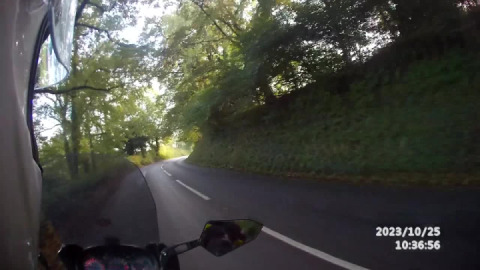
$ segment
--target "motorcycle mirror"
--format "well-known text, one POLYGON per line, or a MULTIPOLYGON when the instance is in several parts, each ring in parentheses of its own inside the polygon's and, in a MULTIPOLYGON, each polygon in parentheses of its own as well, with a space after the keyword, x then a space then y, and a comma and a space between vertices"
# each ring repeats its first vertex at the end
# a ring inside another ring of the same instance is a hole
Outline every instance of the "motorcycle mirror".
POLYGON ((200 245, 215 256, 222 256, 254 240, 262 230, 263 224, 253 220, 247 219, 239 219, 237 220, 219 220, 207 222, 200 237, 199 242, 200 245))

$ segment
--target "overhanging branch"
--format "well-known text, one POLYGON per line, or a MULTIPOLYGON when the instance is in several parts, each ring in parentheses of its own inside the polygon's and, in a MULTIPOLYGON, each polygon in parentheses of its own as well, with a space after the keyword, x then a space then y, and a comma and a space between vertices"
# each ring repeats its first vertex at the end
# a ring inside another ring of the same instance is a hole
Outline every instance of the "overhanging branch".
POLYGON ((109 37, 108 38, 112 40, 112 38, 108 30, 100 28, 96 26, 91 25, 82 23, 76 23, 75 26, 79 27, 83 27, 95 30, 97 31, 107 33, 105 34, 109 37))
POLYGON ((86 6, 89 2, 89 0, 84 0, 78 7, 76 12, 75 21, 76 22, 78 22, 81 17, 82 17, 83 13, 84 10, 86 6))
POLYGON ((98 9, 102 15, 105 12, 107 8, 99 4, 91 2, 90 0, 88 3, 88 5, 89 5, 94 7, 98 9))
POLYGON ((102 14, 106 12, 112 11, 116 6, 117 5, 117 1, 113 1, 113 3, 110 7, 106 7, 102 5, 97 3, 91 2, 91 0, 83 0, 78 7, 76 11, 75 23, 76 23, 80 20, 87 5, 92 6, 98 9, 100 12, 102 14))
POLYGON ((234 34, 238 36, 237 30, 235 28, 232 24, 227 21, 223 19, 219 19, 223 24, 227 25, 227 26, 234 34))
POLYGON ((124 43, 117 40, 112 37, 109 31, 110 30, 103 29, 99 27, 93 25, 82 23, 76 23, 75 26, 78 27, 83 27, 95 30, 106 34, 109 40, 116 44, 120 46, 132 48, 132 47, 134 48, 137 47, 133 44, 124 43))
MULTIPOLYGON (((60 124, 56 124, 48 128, 41 128, 41 132, 49 131, 59 126, 60 126, 60 124)), ((56 118, 55 120, 57 120, 56 118)))
POLYGON ((193 3, 198 6, 203 13, 211 20, 214 25, 222 34, 223 35, 231 41, 235 43, 239 43, 235 40, 234 40, 232 36, 228 35, 212 16, 205 10, 203 3, 199 3, 196 1, 192 0, 193 3))
POLYGON ((121 87, 122 86, 116 86, 109 88, 99 88, 91 86, 84 85, 82 86, 77 86, 67 89, 55 90, 51 88, 45 88, 37 90, 34 91, 35 94, 55 94, 53 95, 65 94, 73 91, 84 90, 92 90, 96 91, 109 92, 114 89, 121 87))
POLYGON ((192 46, 205 43, 210 43, 219 42, 226 39, 224 38, 218 38, 220 39, 204 40, 196 42, 187 42, 183 41, 182 44, 189 46, 192 46))

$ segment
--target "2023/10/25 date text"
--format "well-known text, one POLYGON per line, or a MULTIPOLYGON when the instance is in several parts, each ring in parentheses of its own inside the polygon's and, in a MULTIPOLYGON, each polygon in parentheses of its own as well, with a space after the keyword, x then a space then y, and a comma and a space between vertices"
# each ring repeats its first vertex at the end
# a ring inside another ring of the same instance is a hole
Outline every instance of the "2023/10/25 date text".
POLYGON ((376 227, 376 237, 401 237, 403 238, 408 237, 439 237, 441 233, 440 227, 436 226, 414 227, 401 227, 385 226, 383 227, 376 227))
POLYGON ((429 251, 440 250, 441 246, 440 240, 399 240, 395 241, 395 250, 408 250, 429 251))

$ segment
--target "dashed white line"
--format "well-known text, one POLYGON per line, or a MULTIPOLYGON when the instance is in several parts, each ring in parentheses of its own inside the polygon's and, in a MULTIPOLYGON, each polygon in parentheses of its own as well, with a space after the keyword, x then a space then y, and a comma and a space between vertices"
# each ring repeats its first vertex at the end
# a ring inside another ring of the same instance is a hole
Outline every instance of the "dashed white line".
POLYGON ((161 168, 163 172, 167 175, 171 177, 173 175, 171 174, 164 169, 163 165, 161 165, 161 168))
MULTIPOLYGON (((326 253, 303 244, 279 233, 268 228, 264 226, 262 230, 265 233, 289 245, 301 250, 314 256, 318 258, 326 261, 341 267, 345 269, 352 270, 367 270, 369 269, 346 261, 326 253)), ((210 200, 210 198, 200 192, 185 184, 178 179, 175 181, 198 196, 205 200, 210 200)), ((161 167, 166 175, 173 176, 165 170, 162 165, 161 167)))
POLYGON ((205 200, 209 200, 211 199, 207 196, 192 188, 185 184, 181 181, 180 180, 176 180, 179 184, 183 186, 198 196, 204 199, 205 200))
POLYGON ((292 246, 310 254, 321 259, 349 270, 368 270, 368 269, 343 260, 321 251, 305 245, 290 238, 272 230, 266 227, 263 227, 262 231, 271 236, 292 246))

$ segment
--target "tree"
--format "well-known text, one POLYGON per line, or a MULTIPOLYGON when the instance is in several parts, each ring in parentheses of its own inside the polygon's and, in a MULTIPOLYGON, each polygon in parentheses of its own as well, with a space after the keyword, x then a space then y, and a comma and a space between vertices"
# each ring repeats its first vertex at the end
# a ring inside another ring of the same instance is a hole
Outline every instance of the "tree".
POLYGON ((61 127, 61 136, 70 173, 74 178, 79 172, 79 155, 81 151, 81 142, 86 134, 90 143, 90 152, 93 153, 94 137, 92 133, 99 129, 97 112, 106 109, 97 107, 102 105, 101 99, 105 99, 105 93, 120 92, 124 94, 133 83, 135 76, 134 72, 142 55, 142 49, 125 43, 117 38, 114 32, 134 22, 135 1, 108 1, 94 2, 90 0, 83 0, 78 4, 75 22, 75 38, 72 62, 72 70, 68 80, 56 87, 37 91, 36 95, 56 95, 50 99, 51 103, 43 108, 44 112, 57 121, 61 127))

